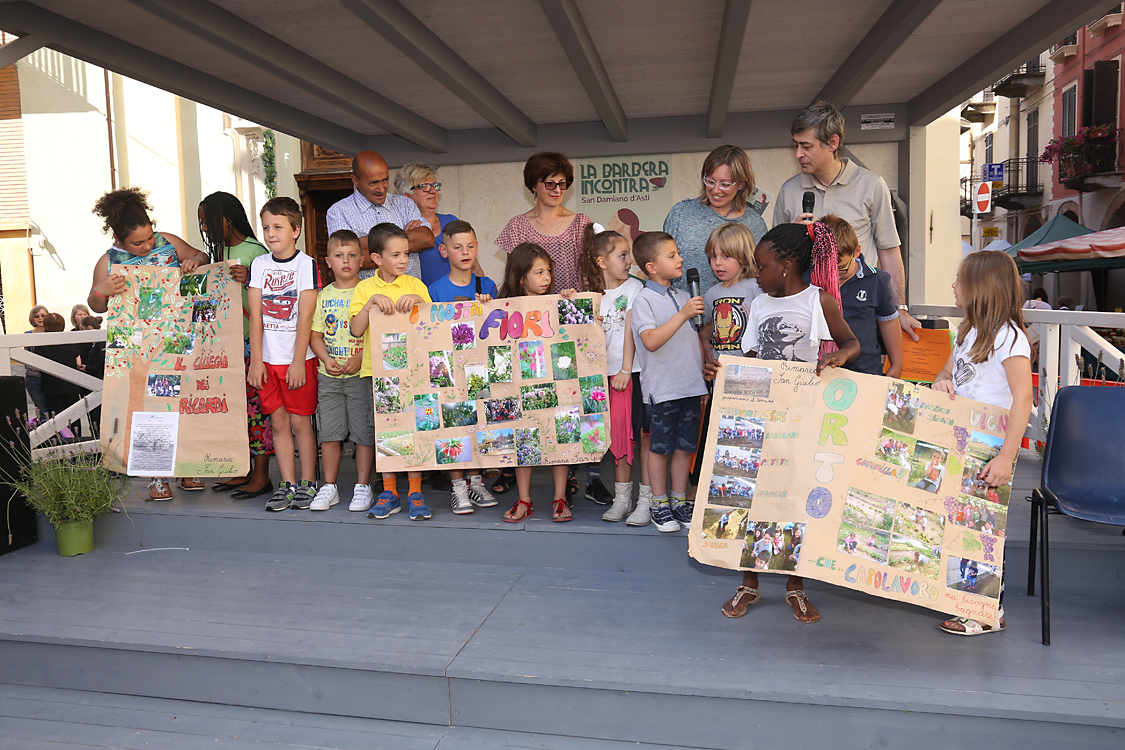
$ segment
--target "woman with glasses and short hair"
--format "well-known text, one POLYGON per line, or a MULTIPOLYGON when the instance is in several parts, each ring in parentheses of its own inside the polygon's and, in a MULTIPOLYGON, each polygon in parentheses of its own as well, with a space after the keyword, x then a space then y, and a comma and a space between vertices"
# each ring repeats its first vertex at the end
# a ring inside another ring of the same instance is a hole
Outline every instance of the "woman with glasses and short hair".
MULTIPOLYGON (((427 286, 449 275, 449 260, 442 257, 439 250, 445 225, 458 219, 456 215, 436 213, 442 185, 438 180, 436 169, 420 163, 412 163, 403 166, 395 175, 394 182, 395 191, 401 195, 411 198, 418 207, 425 225, 432 229, 435 240, 434 245, 417 253, 420 264, 420 279, 427 286)), ((478 262, 474 267, 474 272, 481 276, 485 275, 478 262)))
MULTIPOLYGON (((749 158, 742 148, 731 145, 723 145, 713 150, 705 160, 701 171, 702 193, 700 198, 688 198, 673 206, 664 223, 664 231, 672 235, 683 259, 685 270, 693 267, 699 270, 702 294, 719 281, 712 272, 705 250, 707 240, 713 231, 724 224, 733 222, 745 225, 751 232, 756 243, 767 232, 767 226, 762 217, 747 204, 755 186, 755 177, 749 158)), ((682 288, 686 282, 682 277, 675 285, 682 288)))
POLYGON ((518 214, 510 220, 496 240, 496 244, 508 254, 521 243, 530 242, 542 247, 552 258, 555 266, 554 281, 556 290, 581 289, 578 271, 578 260, 581 250, 583 233, 590 220, 587 215, 571 211, 563 207, 564 198, 574 179, 573 165, 565 154, 552 152, 541 152, 530 157, 524 166, 524 183, 535 199, 535 206, 525 213, 518 214))

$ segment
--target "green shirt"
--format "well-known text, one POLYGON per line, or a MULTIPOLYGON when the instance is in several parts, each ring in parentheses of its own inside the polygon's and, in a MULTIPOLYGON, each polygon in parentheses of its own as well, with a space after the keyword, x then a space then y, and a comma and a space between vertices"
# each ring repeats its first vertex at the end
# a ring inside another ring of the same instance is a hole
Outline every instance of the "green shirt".
MULTIPOLYGON (((348 310, 355 288, 340 289, 333 283, 320 290, 318 296, 312 324, 312 331, 322 333, 324 337, 324 345, 329 354, 342 365, 363 348, 363 340, 354 338, 350 334, 350 320, 348 316, 348 310)), ((327 373, 323 362, 319 362, 319 371, 322 376, 341 378, 355 377, 360 374, 332 376, 327 373)))
MULTIPOLYGON (((227 249, 224 260, 236 260, 249 271, 250 266, 253 259, 269 252, 267 248, 255 239, 248 238, 239 244, 227 249)), ((243 315, 243 324, 244 338, 249 339, 249 313, 248 290, 244 284, 242 291, 243 315)))

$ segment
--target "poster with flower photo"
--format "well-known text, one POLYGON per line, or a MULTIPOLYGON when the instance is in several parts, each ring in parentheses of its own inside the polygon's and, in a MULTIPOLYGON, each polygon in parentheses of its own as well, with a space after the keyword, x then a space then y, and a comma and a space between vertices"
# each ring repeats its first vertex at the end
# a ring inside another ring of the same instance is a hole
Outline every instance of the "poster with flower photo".
POLYGON ((559 296, 526 297, 477 302, 422 304, 405 313, 371 315, 373 381, 376 436, 376 470, 395 471, 587 463, 599 461, 609 445, 610 426, 604 333, 595 313, 600 307, 600 294, 581 294, 565 300, 559 296))
POLYGON ((249 472, 249 447, 244 359, 242 288, 229 274, 230 262, 201 266, 192 274, 183 276, 178 268, 113 265, 111 273, 125 276, 125 291, 109 299, 106 317, 107 339, 100 438, 102 452, 109 468, 136 476, 170 476, 177 477, 236 476, 249 472))
POLYGON ((994 625, 997 621, 1011 484, 991 488, 981 479, 983 467, 998 456, 1006 434, 1008 411, 966 398, 951 399, 945 394, 899 380, 828 368, 818 377, 812 364, 720 356, 703 463, 689 537, 689 554, 700 562, 724 568, 795 574, 994 625))

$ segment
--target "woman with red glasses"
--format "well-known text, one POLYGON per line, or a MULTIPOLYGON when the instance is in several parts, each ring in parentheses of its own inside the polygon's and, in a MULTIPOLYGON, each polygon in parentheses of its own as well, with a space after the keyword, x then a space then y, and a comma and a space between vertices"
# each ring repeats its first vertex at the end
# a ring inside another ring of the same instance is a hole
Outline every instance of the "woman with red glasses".
POLYGON ((584 214, 574 212, 562 206, 567 191, 573 182, 574 170, 572 164, 564 153, 542 152, 531 156, 524 166, 524 183, 535 199, 535 206, 525 213, 518 214, 510 220, 495 242, 508 254, 521 243, 530 242, 544 248, 554 261, 555 289, 581 289, 578 272, 578 259, 581 251, 583 232, 590 219, 584 214))

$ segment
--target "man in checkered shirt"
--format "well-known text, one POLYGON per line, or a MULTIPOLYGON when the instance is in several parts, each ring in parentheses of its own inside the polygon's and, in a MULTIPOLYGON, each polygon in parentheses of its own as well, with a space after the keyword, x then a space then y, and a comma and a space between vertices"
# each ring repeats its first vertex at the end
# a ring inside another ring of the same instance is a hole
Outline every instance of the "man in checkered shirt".
POLYGON ((418 253, 434 246, 435 239, 430 227, 425 223, 415 202, 407 196, 389 193, 389 168, 384 159, 374 151, 365 151, 356 155, 352 163, 353 194, 331 206, 327 211, 326 220, 329 235, 340 229, 349 229, 359 236, 363 255, 359 278, 364 279, 374 275, 376 268, 367 247, 367 234, 374 225, 385 222, 393 223, 406 231, 409 238, 410 258, 405 273, 416 278, 421 278, 420 263, 418 253))

